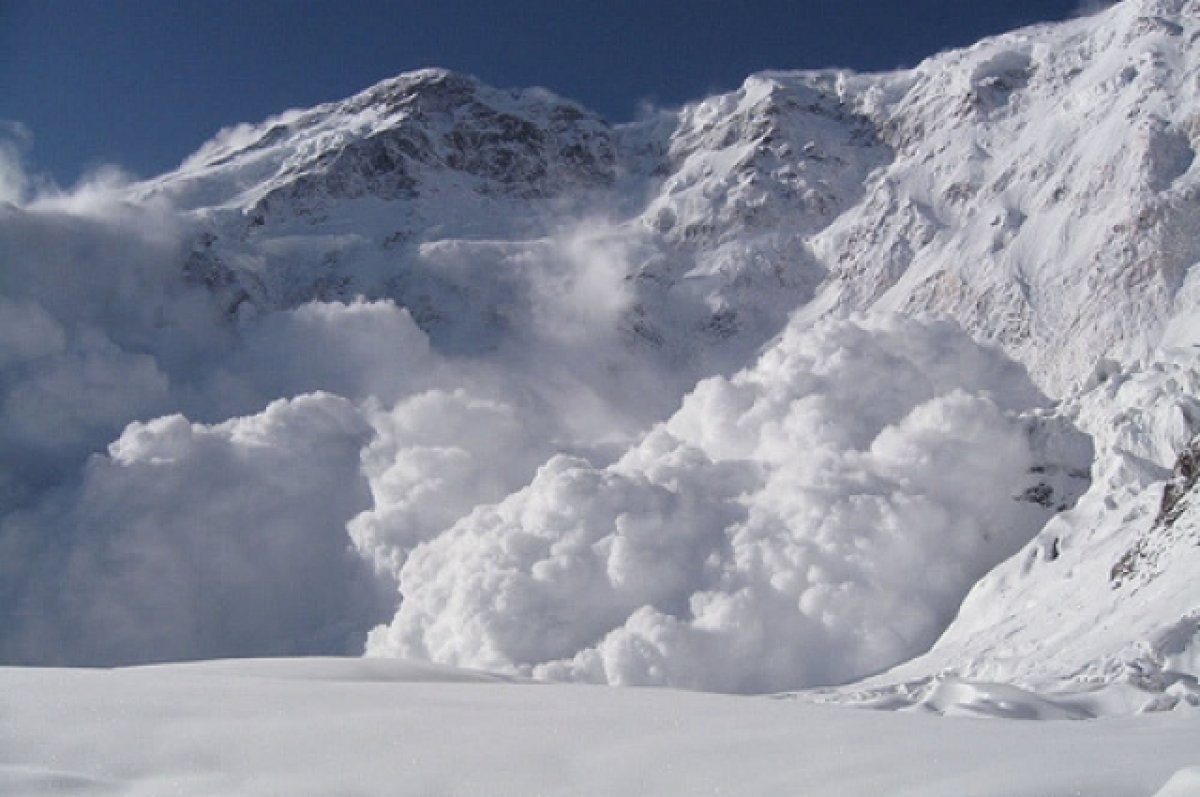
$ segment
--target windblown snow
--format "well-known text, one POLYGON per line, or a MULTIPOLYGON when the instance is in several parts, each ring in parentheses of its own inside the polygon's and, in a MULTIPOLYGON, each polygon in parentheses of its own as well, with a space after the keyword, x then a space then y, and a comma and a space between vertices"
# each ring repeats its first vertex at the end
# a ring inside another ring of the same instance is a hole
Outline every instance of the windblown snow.
POLYGON ((6 145, 0 153, 0 662, 50 665, 109 665, 223 657, 341 654, 418 659, 521 677, 755 693, 837 686, 807 699, 938 710, 1084 717, 1200 704, 1200 464, 1200 5, 1194 0, 1128 0, 1091 17, 1013 32, 894 73, 786 72, 752 75, 739 90, 618 126, 540 88, 506 92, 436 68, 399 76, 348 99, 222 131, 172 173, 138 182, 106 170, 68 191, 36 189, 6 145))

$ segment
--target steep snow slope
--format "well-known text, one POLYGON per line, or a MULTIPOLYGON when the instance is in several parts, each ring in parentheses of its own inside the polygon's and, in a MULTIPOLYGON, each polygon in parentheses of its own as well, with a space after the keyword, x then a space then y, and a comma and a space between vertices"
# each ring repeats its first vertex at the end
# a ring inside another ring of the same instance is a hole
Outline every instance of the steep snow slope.
POLYGON ((520 322, 506 304, 519 302, 519 265, 505 263, 512 247, 487 245, 494 238, 521 241, 545 237, 552 229, 550 197, 569 202, 573 192, 612 185, 616 176, 613 133, 605 123, 575 105, 541 91, 503 92, 443 70, 425 70, 389 80, 345 101, 282 115, 259 126, 228 129, 185 162, 179 171, 133 189, 138 201, 164 199, 194 214, 199 231, 186 268, 191 280, 224 290, 231 312, 246 303, 259 308, 291 307, 306 301, 388 296, 401 302, 427 330, 448 347, 494 347, 503 325, 520 322), (472 251, 458 254, 455 242, 466 238, 476 243, 472 251), (489 260, 509 267, 492 275, 489 260))
POLYGON ((1196 681, 1197 547, 1185 501, 1165 510, 1187 486, 1171 487, 1171 468, 1186 469, 1189 442, 1200 428, 1195 288, 1200 242, 1200 169, 1197 165, 1200 9, 1194 2, 1125 2, 1092 19, 1011 34, 935 58, 895 80, 897 87, 879 107, 897 160, 872 176, 867 199, 812 241, 831 268, 828 289, 806 316, 840 306, 887 308, 915 314, 949 314, 979 339, 996 342, 1025 365, 1045 389, 1067 398, 1061 411, 1097 442, 1091 489, 1078 506, 1054 519, 1025 549, 979 583, 933 652, 873 681, 874 689, 843 696, 877 705, 953 705, 940 685, 950 676, 1016 682, 1041 691, 1087 693, 1117 682, 1128 688, 1099 691, 1084 713, 1134 711, 1200 702, 1196 681))
POLYGON ((755 76, 739 91, 621 128, 613 128, 574 104, 543 91, 503 92, 442 70, 425 70, 386 82, 348 100, 222 133, 173 173, 132 189, 136 201, 166 199, 189 212, 197 229, 186 271, 192 280, 222 290, 231 311, 288 307, 313 299, 390 298, 405 306, 441 350, 456 352, 491 349, 535 326, 531 262, 564 257, 554 242, 566 234, 621 243, 612 267, 627 284, 619 325, 630 342, 693 380, 715 369, 741 366, 757 346, 780 330, 789 311, 810 298, 822 272, 811 263, 794 261, 806 235, 821 228, 861 197, 867 173, 890 158, 871 123, 844 102, 833 75, 755 76))
POLYGON ((931 59, 913 71, 876 82, 865 93, 884 138, 897 152, 894 162, 871 175, 866 199, 812 243, 830 269, 829 304, 951 315, 978 339, 997 342, 1029 368, 1041 385, 1059 396, 1084 379, 1101 356, 1129 363, 1151 355, 1171 318, 1195 311, 1184 287, 1200 254, 1200 165, 1194 157, 1200 134, 1197 44, 1200 39, 1200 7, 1176 0, 1133 0, 1093 18, 1014 33, 931 59))
POLYGON ((979 340, 997 342, 1055 396, 1083 381, 1101 356, 1129 363, 1150 355, 1172 317, 1190 310, 1189 266, 1200 257, 1200 169, 1193 154, 1200 135, 1195 47, 1199 33, 1195 3, 1179 0, 1130 0, 1095 17, 1020 31, 930 59, 911 71, 877 75, 838 72, 757 74, 737 91, 618 128, 545 91, 501 92, 459 75, 431 69, 388 81, 345 101, 223 132, 174 173, 136 188, 137 197, 167 197, 204 221, 188 273, 211 284, 236 285, 231 300, 272 308, 317 299, 389 296, 409 308, 438 345, 494 346, 506 328, 522 328, 520 266, 513 258, 573 218, 599 223, 634 248, 620 269, 633 290, 622 324, 638 343, 693 352, 745 337, 723 366, 736 366, 784 324, 787 313, 821 293, 807 313, 880 307, 912 314, 951 315, 979 340))
POLYGON ((1115 368, 1067 407, 1080 427, 1091 433, 1098 446, 1091 490, 1072 509, 1054 517, 1027 547, 980 581, 963 604, 959 616, 929 653, 871 681, 827 698, 890 707, 958 702, 944 697, 943 683, 966 679, 1016 683, 1064 702, 1083 716, 1168 709, 1178 705, 1199 705, 1200 602, 1195 581, 1200 563, 1200 528, 1197 524, 1197 438, 1193 436, 1200 416, 1200 361, 1194 354, 1168 357, 1132 374, 1115 368))
POLYGON ((938 671, 1050 690, 1125 679, 1145 693, 1120 711, 1195 700, 1195 521, 1184 449, 1196 437, 1200 287, 1200 7, 1195 0, 1128 0, 1093 17, 1014 32, 891 74, 761 73, 733 92, 617 127, 544 90, 500 91, 441 69, 402 75, 345 100, 224 131, 173 172, 150 181, 0 208, 0 447, 1 654, 8 660, 89 663, 222 655, 357 651, 372 626, 371 650, 564 678, 737 690, 796 688, 857 678, 934 650, 844 699, 945 708, 976 693, 930 680, 938 671))

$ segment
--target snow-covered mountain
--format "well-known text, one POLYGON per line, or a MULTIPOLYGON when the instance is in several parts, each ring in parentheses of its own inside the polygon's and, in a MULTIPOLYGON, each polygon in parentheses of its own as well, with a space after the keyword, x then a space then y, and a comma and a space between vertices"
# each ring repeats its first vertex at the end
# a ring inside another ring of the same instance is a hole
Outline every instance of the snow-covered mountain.
MULTIPOLYGON (((912 70, 888 74, 770 73, 750 77, 740 90, 617 128, 574 104, 541 90, 499 92, 461 75, 433 69, 401 76, 344 101, 224 132, 173 173, 138 187, 140 196, 164 196, 202 218, 213 234, 201 238, 188 273, 209 283, 234 280, 249 299, 268 308, 316 299, 389 296, 413 310, 424 329, 436 330, 448 298, 430 285, 459 275, 432 274, 441 247, 496 244, 537 240, 565 218, 602 217, 648 250, 628 266, 636 300, 627 311, 629 330, 651 344, 678 337, 678 346, 695 347, 695 327, 715 338, 747 334, 755 347, 779 330, 790 312, 821 294, 808 313, 880 307, 908 314, 951 315, 977 339, 998 343, 1055 396, 1085 381, 1100 356, 1131 362, 1149 356, 1191 292, 1187 269, 1198 257, 1194 146, 1197 134, 1193 7, 1181 2, 1123 3, 1097 17, 1024 30, 931 58, 912 70), (247 251, 266 259, 253 270, 236 266, 247 251)), ((475 315, 496 315, 503 299, 476 273, 463 290, 475 315)))
POLYGON ((0 572, 0 657, 16 661, 99 663, 254 654, 349 652, 366 651, 552 678, 758 692, 838 684, 902 666, 820 699, 941 708, 981 692, 943 689, 947 676, 1008 683, 1047 694, 1123 684, 1095 713, 1200 702, 1196 441, 1200 423, 1200 4, 1193 0, 1128 0, 1090 17, 1013 32, 894 73, 778 72, 751 76, 740 89, 618 126, 542 89, 506 91, 436 68, 399 76, 345 100, 222 131, 171 174, 0 208, 0 310, 0 446, 26 465, 1 465, 0 572))

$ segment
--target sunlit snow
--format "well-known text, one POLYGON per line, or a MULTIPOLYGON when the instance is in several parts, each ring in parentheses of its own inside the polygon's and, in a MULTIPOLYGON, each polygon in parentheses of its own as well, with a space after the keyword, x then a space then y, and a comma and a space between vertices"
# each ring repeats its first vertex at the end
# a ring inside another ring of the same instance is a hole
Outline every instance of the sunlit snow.
POLYGON ((107 167, 70 189, 49 187, 20 168, 21 127, 0 128, 0 664, 0 695, 0 791, 24 794, 614 793, 1180 795, 1196 791, 1200 684, 1200 136, 1200 7, 1195 0, 1127 0, 1093 16, 1013 32, 893 73, 762 73, 733 91, 617 126, 543 89, 499 90, 441 69, 401 75, 345 100, 222 131, 173 172, 138 183, 107 167), (590 683, 744 694, 595 689, 590 683), (1104 720, 1085 723, 981 722, 979 718, 1104 720))

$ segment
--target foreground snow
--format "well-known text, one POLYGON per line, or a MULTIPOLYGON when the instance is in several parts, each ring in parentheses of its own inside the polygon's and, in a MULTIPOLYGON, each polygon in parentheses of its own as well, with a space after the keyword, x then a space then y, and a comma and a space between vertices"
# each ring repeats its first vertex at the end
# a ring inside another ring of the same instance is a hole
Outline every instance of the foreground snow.
POLYGON ((1195 795, 1200 773, 1200 710, 1081 723, 961 719, 821 706, 798 701, 669 691, 507 682, 491 676, 423 664, 375 660, 297 659, 224 661, 111 670, 0 668, 0 794, 183 795, 619 795, 1005 795, 1195 795))

